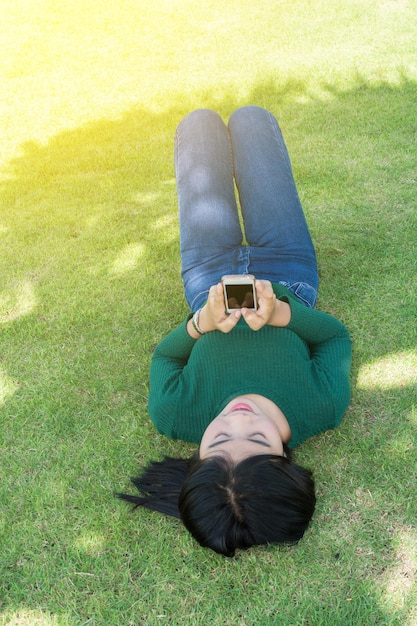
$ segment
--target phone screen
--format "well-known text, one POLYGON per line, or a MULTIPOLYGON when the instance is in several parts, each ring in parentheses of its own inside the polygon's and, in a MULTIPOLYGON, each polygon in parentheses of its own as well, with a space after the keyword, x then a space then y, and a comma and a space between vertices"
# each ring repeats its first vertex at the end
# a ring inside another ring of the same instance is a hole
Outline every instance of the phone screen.
POLYGON ((252 308, 254 307, 254 299, 253 288, 252 284, 226 284, 225 286, 228 308, 233 309, 239 309, 243 307, 252 308))

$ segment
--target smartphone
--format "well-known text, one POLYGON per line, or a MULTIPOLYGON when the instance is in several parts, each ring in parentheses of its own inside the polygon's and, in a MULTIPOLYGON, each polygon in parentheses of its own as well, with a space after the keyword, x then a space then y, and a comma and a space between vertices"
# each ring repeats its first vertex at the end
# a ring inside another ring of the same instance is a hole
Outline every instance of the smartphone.
POLYGON ((237 309, 246 308, 253 310, 257 310, 257 304, 255 284, 255 277, 249 273, 245 275, 224 275, 221 280, 223 287, 226 313, 230 313, 237 309))

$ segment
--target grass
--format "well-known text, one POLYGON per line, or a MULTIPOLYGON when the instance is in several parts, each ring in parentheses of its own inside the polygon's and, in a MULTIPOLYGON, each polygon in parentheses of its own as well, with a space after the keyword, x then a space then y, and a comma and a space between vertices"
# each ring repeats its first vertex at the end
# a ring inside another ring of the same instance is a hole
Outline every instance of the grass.
POLYGON ((265 2, 192 3, 187 0, 105 3, 2 0, 2 116, 0 160, 0 413, 1 419, 0 624, 40 626, 195 624, 231 625, 332 626, 351 624, 414 626, 417 622, 417 551, 415 482, 417 413, 416 292, 416 179, 415 114, 417 102, 415 48, 417 9, 407 0, 265 2), (314 469, 319 499, 314 522, 297 548, 257 547, 231 561, 197 547, 177 521, 144 511, 132 513, 112 493, 123 489, 142 462, 165 454, 189 454, 191 446, 156 435, 147 415, 148 369, 153 346, 187 314, 179 274, 178 226, 172 156, 175 127, 187 112, 202 105, 216 109, 226 118, 236 107, 252 102, 268 108, 279 118, 290 152, 299 190, 317 249, 321 274, 319 307, 340 317, 350 328, 354 341, 352 404, 340 428, 312 439, 298 449, 298 461, 314 469))

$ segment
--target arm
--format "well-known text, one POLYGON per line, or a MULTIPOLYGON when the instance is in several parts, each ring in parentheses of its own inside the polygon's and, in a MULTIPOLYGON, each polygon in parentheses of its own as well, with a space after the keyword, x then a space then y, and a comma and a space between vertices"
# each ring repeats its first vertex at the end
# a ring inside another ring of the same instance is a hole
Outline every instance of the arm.
MULTIPOLYGON (((182 375, 196 342, 201 336, 194 328, 191 315, 182 324, 172 331, 159 343, 154 352, 151 363, 150 374, 149 412, 154 422, 157 413, 164 399, 175 403, 175 398, 181 395, 182 375)), ((227 334, 234 328, 241 316, 241 312, 237 311, 231 315, 225 314, 222 285, 218 284, 211 287, 207 301, 200 312, 199 327, 205 334, 217 330, 227 334)))
POLYGON ((309 348, 312 365, 317 374, 326 384, 334 403, 336 414, 336 425, 340 422, 350 402, 350 372, 352 352, 352 342, 348 331, 344 324, 336 318, 324 312, 309 308, 292 299, 288 303, 291 308, 291 318, 287 328, 295 333, 306 342, 309 348))
POLYGON ((153 354, 150 369, 150 387, 148 401, 149 414, 155 426, 159 432, 171 437, 173 436, 173 426, 179 405, 179 399, 181 395, 181 383, 183 370, 187 365, 189 357, 196 342, 187 332, 187 320, 186 320, 167 335, 157 346, 153 354))
POLYGON ((267 324, 273 326, 287 329, 293 332, 305 342, 309 349, 312 366, 321 380, 325 383, 333 400, 339 422, 345 411, 350 401, 350 388, 351 340, 347 329, 338 319, 326 313, 307 307, 294 298, 284 296, 277 300, 269 281, 257 281, 257 290, 259 297, 259 309, 255 312, 242 309, 242 314, 250 327, 254 330, 258 330, 267 324))

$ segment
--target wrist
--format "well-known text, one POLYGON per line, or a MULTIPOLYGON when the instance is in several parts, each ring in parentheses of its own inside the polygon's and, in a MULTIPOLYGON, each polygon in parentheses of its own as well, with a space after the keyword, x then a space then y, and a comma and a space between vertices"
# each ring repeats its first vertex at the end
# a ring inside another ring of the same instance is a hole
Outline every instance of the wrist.
POLYGON ((207 310, 206 306, 203 306, 198 312, 198 316, 194 314, 197 318, 197 322, 199 329, 203 335, 204 334, 210 332, 214 330, 211 325, 207 314, 207 310))
POLYGON ((194 312, 194 313, 187 323, 187 331, 189 335, 195 339, 198 339, 205 334, 211 330, 208 325, 205 313, 204 307, 194 312))
POLYGON ((291 307, 287 302, 277 299, 275 303, 275 309, 273 314, 270 320, 269 325, 277 327, 286 327, 291 320, 291 307))
POLYGON ((194 330, 197 334, 201 336, 205 334, 205 331, 201 329, 200 324, 200 317, 201 309, 197 309, 194 313, 191 319, 192 325, 194 330))
POLYGON ((192 318, 190 318, 187 323, 186 328, 187 332, 191 338, 196 340, 200 338, 201 335, 197 333, 194 329, 192 321, 192 318))

